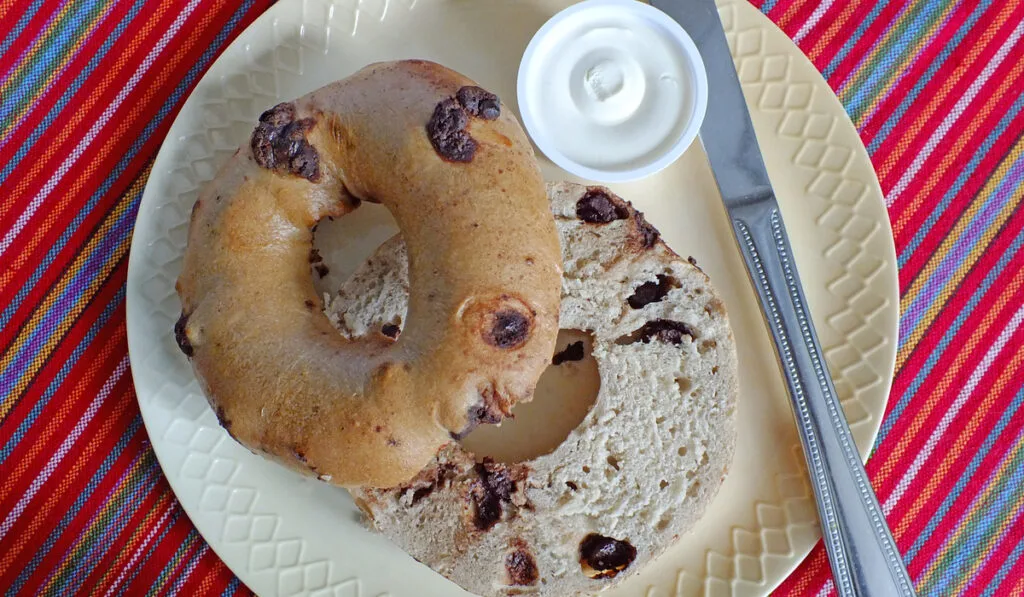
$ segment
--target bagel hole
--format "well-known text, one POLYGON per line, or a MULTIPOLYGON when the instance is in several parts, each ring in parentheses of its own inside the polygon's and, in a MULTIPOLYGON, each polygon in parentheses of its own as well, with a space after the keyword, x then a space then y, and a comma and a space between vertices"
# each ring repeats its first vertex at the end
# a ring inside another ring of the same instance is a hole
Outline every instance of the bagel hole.
POLYGON ((512 412, 514 418, 508 418, 498 425, 480 425, 462 441, 463 446, 479 458, 488 457, 500 462, 513 463, 535 458, 553 452, 583 420, 594 405, 600 386, 597 364, 592 355, 593 341, 589 333, 577 330, 560 330, 556 341, 555 354, 565 354, 569 348, 579 342, 583 342, 583 357, 578 359, 572 350, 568 351, 571 358, 554 359, 561 364, 549 366, 540 378, 532 401, 516 405, 512 412))
POLYGON ((354 210, 340 217, 322 219, 313 229, 313 247, 318 253, 327 272, 322 278, 311 265, 310 273, 317 295, 322 297, 325 293, 334 295, 355 270, 367 260, 375 252, 378 247, 397 233, 398 228, 390 212, 382 205, 364 201, 354 210))

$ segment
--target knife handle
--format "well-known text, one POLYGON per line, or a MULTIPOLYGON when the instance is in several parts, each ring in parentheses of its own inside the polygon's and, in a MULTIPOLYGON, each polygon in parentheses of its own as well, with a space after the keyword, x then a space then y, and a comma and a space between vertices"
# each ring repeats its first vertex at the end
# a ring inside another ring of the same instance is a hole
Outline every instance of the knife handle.
POLYGON ((841 597, 914 597, 914 588, 869 481, 836 394, 806 303, 782 219, 775 203, 753 202, 734 211, 732 223, 759 298, 778 354, 795 415, 812 482, 824 539, 838 593, 841 597))

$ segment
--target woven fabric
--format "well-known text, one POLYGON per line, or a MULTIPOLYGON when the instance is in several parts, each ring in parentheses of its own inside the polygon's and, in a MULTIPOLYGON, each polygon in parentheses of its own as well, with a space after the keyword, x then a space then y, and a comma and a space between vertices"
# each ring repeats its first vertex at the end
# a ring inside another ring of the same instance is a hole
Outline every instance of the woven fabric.
MULTIPOLYGON (((148 444, 131 383, 126 344, 124 301, 128 246, 138 205, 157 147, 190 89, 223 48, 269 5, 269 0, 0 0, 0 504, 0 589, 9 594, 248 594, 248 590, 214 555, 179 507, 148 444)), ((1024 326, 1024 210, 1017 209, 1024 197, 1024 2, 988 0, 765 0, 756 4, 794 39, 826 77, 862 134, 886 196, 898 253, 902 313, 896 374, 886 417, 868 470, 921 595, 1024 595, 1024 326)), ((783 597, 833 593, 825 553, 820 545, 776 593, 783 597)))

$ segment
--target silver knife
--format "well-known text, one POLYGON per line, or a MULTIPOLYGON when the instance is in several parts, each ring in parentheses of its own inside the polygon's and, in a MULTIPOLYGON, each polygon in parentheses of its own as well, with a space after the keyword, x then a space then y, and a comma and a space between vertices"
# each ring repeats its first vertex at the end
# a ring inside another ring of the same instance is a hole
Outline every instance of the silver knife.
POLYGON ((841 597, 914 597, 914 588, 870 484, 836 394, 808 309, 780 211, 761 155, 722 24, 714 0, 651 0, 651 4, 675 19, 695 41, 707 68, 709 88, 709 101, 700 137, 771 334, 791 400, 812 482, 836 589, 841 597))

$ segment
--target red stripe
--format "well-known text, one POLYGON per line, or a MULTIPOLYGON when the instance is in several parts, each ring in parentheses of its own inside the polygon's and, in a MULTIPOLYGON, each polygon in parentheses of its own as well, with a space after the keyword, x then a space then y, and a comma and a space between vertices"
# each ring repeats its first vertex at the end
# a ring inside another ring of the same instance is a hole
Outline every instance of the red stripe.
MULTIPOLYGON (((131 2, 116 2, 101 24, 86 37, 85 41, 65 67, 42 91, 40 95, 33 101, 27 114, 22 115, 18 124, 7 132, 8 137, 3 148, 0 152, 0 164, 7 164, 67 90, 78 75, 83 72, 88 64, 111 35, 131 6, 131 2)), ((45 134, 36 143, 46 145, 45 134)), ((64 110, 76 104, 72 100, 64 110)), ((57 119, 52 126, 59 125, 61 119, 57 119)), ((108 61, 111 55, 109 52, 103 61, 108 61)), ((96 70, 90 77, 96 76, 96 70)))
MULTIPOLYGON (((1003 40, 1007 38, 1024 15, 1024 3, 1017 3, 1004 23, 994 31, 992 39, 987 43, 972 62, 966 55, 976 48, 979 41, 974 32, 988 28, 980 24, 972 32, 972 38, 960 44, 957 55, 949 63, 957 66, 945 77, 933 79, 925 88, 920 96, 926 100, 916 102, 901 120, 908 125, 892 132, 873 154, 873 163, 877 166, 884 191, 888 192, 921 151, 928 139, 946 117, 949 109, 955 104, 980 75, 980 69, 988 64, 999 48, 1003 40), (919 122, 928 107, 933 107, 935 111, 919 122), (945 94, 939 92, 952 79, 953 84, 945 94)), ((972 121, 977 113, 979 102, 977 98, 984 98, 1000 84, 1005 76, 1014 66, 1014 60, 1004 60, 1000 65, 998 71, 989 78, 975 100, 958 119, 956 129, 948 134, 953 134, 966 128, 965 123, 972 121)), ((947 157, 933 152, 929 163, 944 162, 947 157)), ((991 9, 985 16, 996 17, 991 9)))
MULTIPOLYGON (((1024 213, 1016 211, 1008 220, 1004 227, 991 242, 942 308, 942 312, 935 320, 895 377, 892 392, 892 396, 903 396, 924 364, 933 354, 946 332, 961 313, 975 291, 1000 259, 1024 226, 1024 213)), ((955 359, 958 345, 975 330, 982 326, 984 320, 994 314, 979 306, 988 305, 999 296, 1006 284, 1021 270, 1013 265, 1024 261, 1024 248, 1020 254, 1002 271, 960 328, 960 343, 954 340, 935 364, 929 377, 941 375, 955 359)), ((905 429, 898 424, 892 429, 891 435, 902 435, 905 429)), ((1008 321, 1009 317, 1004 311, 1013 309, 1013 304, 1004 307, 1003 315, 998 321, 1008 321)), ((968 365, 977 361, 969 360, 968 365)))
MULTIPOLYGON (((60 468, 40 490, 35 504, 24 513, 11 529, 4 554, 0 558, 0 582, 9 583, 21 572, 21 566, 11 565, 13 558, 30 558, 31 554, 21 553, 27 547, 35 550, 50 534, 59 534, 59 538, 50 553, 41 563, 37 574, 44 574, 59 562, 69 544, 77 539, 92 513, 101 505, 123 471, 127 469, 138 450, 126 450, 119 456, 109 472, 102 479, 92 497, 66 527, 58 528, 57 524, 78 497, 78 492, 66 488, 84 487, 90 478, 110 453, 128 425, 137 414, 133 395, 129 393, 130 381, 126 376, 117 386, 115 395, 102 407, 86 430, 87 436, 93 440, 82 446, 81 451, 72 451, 68 456, 68 464, 60 468)), ((26 594, 34 594, 34 587, 26 585, 26 594)), ((140 431, 133 440, 139 442, 140 431)))
POLYGON ((879 13, 839 64, 837 64, 829 80, 834 89, 839 89, 845 85, 860 61, 870 55, 871 51, 885 34, 905 3, 897 2, 889 2, 879 13))
MULTIPOLYGON (((950 200, 946 208, 900 270, 901 290, 905 291, 919 274, 968 207, 978 196, 1020 137, 1020 132, 1024 130, 1024 110, 1022 110, 997 137, 994 144, 985 154, 960 190, 950 200)), ((897 251, 902 253, 931 213, 931 207, 937 205, 959 177, 970 158, 970 154, 965 154, 958 164, 941 168, 945 171, 928 193, 905 196, 891 212, 897 251), (919 207, 913 208, 912 203, 919 203, 919 207)), ((1016 98, 1007 93, 976 127, 967 127, 971 138, 967 147, 976 149, 990 134, 1016 98)), ((948 156, 951 149, 944 142, 937 150, 936 154, 948 156)), ((925 168, 925 176, 933 170, 925 168)))

